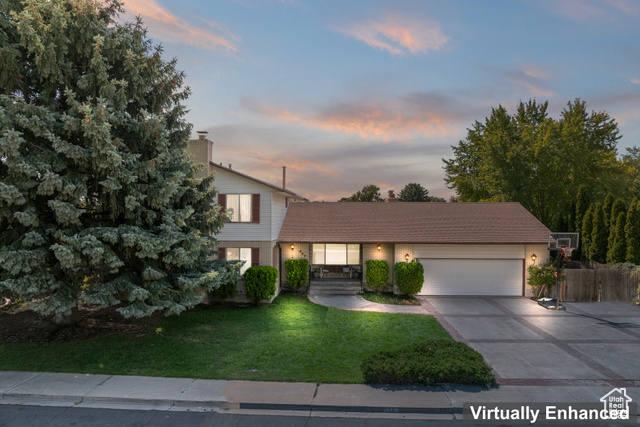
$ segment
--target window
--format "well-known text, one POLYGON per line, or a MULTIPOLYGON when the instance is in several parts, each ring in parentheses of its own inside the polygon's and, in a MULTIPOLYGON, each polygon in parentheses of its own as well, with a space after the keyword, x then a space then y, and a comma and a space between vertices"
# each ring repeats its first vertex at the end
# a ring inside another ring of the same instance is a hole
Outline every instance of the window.
POLYGON ((336 265, 360 265, 360 244, 313 244, 313 264, 336 265))
POLYGON ((252 196, 249 194, 227 194, 227 208, 233 211, 231 219, 231 222, 251 222, 252 202, 252 196))
POLYGON ((231 209, 232 211, 231 222, 242 223, 249 223, 260 224, 260 194, 218 194, 218 204, 222 206, 223 210, 231 209))
POLYGON ((227 260, 231 261, 235 261, 242 260, 247 262, 241 267, 240 274, 243 275, 248 268, 252 266, 252 248, 226 248, 226 256, 227 260))

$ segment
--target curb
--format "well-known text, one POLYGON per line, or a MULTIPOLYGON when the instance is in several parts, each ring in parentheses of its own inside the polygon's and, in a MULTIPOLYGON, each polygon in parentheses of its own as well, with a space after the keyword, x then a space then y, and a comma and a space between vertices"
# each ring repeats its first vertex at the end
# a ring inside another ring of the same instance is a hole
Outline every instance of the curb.
POLYGON ((207 401, 195 401, 160 399, 124 398, 102 398, 75 396, 52 396, 29 394, 30 395, 5 393, 0 399, 0 405, 25 405, 48 406, 44 404, 53 402, 75 406, 82 404, 115 406, 120 405, 158 407, 187 408, 198 408, 202 407, 224 409, 264 410, 269 411, 301 411, 334 412, 377 413, 398 414, 438 414, 443 415, 462 414, 462 407, 392 407, 370 406, 329 405, 241 402, 232 402, 215 400, 207 401))

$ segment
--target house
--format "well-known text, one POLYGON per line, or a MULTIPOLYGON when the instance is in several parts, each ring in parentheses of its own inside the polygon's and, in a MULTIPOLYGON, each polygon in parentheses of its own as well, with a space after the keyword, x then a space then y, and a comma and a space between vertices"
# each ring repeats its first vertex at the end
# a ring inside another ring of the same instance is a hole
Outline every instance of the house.
MULTIPOLYGON (((255 265, 272 266, 280 270, 279 248, 276 242, 288 205, 293 202, 303 202, 307 199, 286 188, 286 169, 283 168, 283 178, 282 187, 272 184, 233 169, 231 165, 226 166, 214 161, 213 142, 206 137, 206 132, 199 132, 199 138, 191 141, 187 150, 194 158, 194 163, 206 165, 199 176, 215 175, 214 184, 218 193, 218 204, 232 212, 231 221, 225 224, 220 233, 215 236, 219 242, 219 258, 225 258, 229 260, 245 260, 246 262, 242 268, 242 274, 248 268, 255 265)), ((238 286, 240 294, 244 293, 243 284, 241 280, 238 286)), ((276 294, 281 290, 279 285, 276 294)))
POLYGON ((406 202, 386 203, 337 203, 294 203, 289 206, 277 240, 282 249, 283 261, 290 258, 307 258, 317 282, 312 282, 311 291, 321 285, 321 278, 343 278, 346 287, 349 281, 361 280, 366 287, 366 261, 370 259, 387 260, 390 268, 389 289, 393 287, 393 267, 396 262, 417 260, 424 266, 425 280, 420 295, 502 295, 519 296, 532 294, 526 283, 528 265, 545 263, 549 256, 548 245, 549 230, 519 203, 410 203, 406 202))

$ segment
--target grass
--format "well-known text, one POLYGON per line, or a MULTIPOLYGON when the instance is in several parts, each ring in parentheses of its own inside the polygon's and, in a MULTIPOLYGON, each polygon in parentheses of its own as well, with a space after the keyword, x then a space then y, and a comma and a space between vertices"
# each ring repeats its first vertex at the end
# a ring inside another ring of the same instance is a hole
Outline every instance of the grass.
POLYGON ((400 294, 396 294, 389 292, 380 293, 364 291, 360 295, 366 300, 373 302, 382 304, 401 305, 420 305, 420 302, 414 297, 400 294))
POLYGON ((311 304, 305 296, 280 295, 271 306, 244 308, 205 307, 192 310, 177 317, 168 318, 139 338, 122 334, 104 335, 87 340, 43 345, 11 344, 0 345, 0 370, 44 371, 221 379, 338 383, 363 383, 364 379, 360 367, 365 357, 380 351, 388 351, 426 339, 451 340, 450 336, 432 316, 348 311, 311 304))

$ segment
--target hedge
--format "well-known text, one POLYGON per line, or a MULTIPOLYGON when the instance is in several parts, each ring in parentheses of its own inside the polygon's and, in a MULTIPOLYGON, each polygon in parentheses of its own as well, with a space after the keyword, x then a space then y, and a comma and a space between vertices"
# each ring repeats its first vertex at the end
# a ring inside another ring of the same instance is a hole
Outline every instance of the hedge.
POLYGON ((382 351, 366 357, 362 362, 361 367, 365 382, 371 384, 411 384, 430 385, 438 383, 450 383, 472 385, 478 385, 487 387, 495 385, 495 378, 490 368, 479 353, 462 343, 451 340, 429 340, 390 351, 382 351))
POLYGON ((286 276, 288 284, 294 289, 308 284, 309 272, 309 263, 307 259, 289 259, 284 262, 287 274, 286 276))
POLYGON ((414 295, 421 291, 424 280, 424 270, 423 265, 413 260, 411 263, 405 262, 399 262, 395 264, 394 271, 394 280, 395 284, 402 293, 406 295, 414 295))
POLYGON ((248 299, 255 302, 256 306, 261 300, 270 298, 275 295, 276 289, 276 285, 278 274, 277 270, 273 267, 269 266, 254 266, 247 269, 244 275, 245 279, 246 293, 248 299))
POLYGON ((366 260, 366 284, 373 289, 378 292, 388 283, 389 273, 389 268, 387 260, 366 260))

